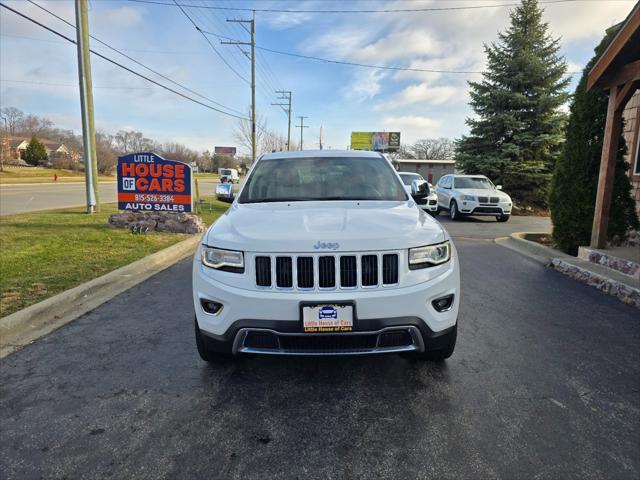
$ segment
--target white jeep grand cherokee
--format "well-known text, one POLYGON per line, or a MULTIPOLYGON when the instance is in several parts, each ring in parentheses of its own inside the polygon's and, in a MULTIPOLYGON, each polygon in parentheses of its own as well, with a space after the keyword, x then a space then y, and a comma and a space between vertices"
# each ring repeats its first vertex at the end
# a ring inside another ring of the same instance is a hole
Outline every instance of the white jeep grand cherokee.
MULTIPOLYGON (((347 355, 397 352, 424 359, 443 360, 452 354, 456 340, 460 287, 458 259, 453 243, 439 223, 417 207, 388 160, 376 152, 321 150, 317 151, 283 152, 264 155, 254 164, 237 198, 231 200, 232 190, 221 187, 219 194, 228 196, 233 205, 205 233, 193 261, 193 297, 196 315, 195 330, 197 348, 203 360, 214 361, 230 354, 347 355)), ((416 198, 427 193, 414 191, 416 198)))

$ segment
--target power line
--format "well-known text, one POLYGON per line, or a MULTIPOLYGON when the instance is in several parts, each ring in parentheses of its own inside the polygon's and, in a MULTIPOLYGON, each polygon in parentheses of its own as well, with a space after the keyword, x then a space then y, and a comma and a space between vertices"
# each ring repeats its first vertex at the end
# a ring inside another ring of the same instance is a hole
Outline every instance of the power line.
POLYGON ((232 67, 227 61, 221 53, 217 50, 213 44, 194 21, 188 13, 182 8, 181 4, 175 3, 175 4, 182 12, 187 18, 198 32, 200 32, 210 46, 218 56, 227 66, 231 70, 243 81, 248 84, 250 84, 250 82, 232 67))
MULTIPOLYGON (((488 8, 515 7, 521 4, 520 3, 509 3, 478 5, 472 5, 448 7, 399 8, 397 9, 351 9, 353 10, 339 9, 322 10, 314 9, 286 9, 264 8, 228 7, 210 5, 196 6, 175 3, 176 6, 185 6, 212 10, 235 11, 251 11, 273 13, 308 13, 329 14, 392 13, 425 12, 467 10, 472 10, 488 8)), ((539 4, 553 4, 572 3, 591 0, 541 0, 539 4)), ((130 2, 151 4, 169 6, 175 6, 173 4, 156 0, 129 0, 130 2)))
MULTIPOLYGON (((225 115, 243 120, 247 120, 248 118, 229 113, 202 102, 158 82, 110 58, 102 54, 91 49, 90 52, 106 61, 115 65, 147 81, 156 85, 181 97, 209 109, 225 115)), ((0 6, 9 10, 23 18, 66 40, 72 44, 76 44, 76 41, 28 16, 0 2, 0 6)))
MULTIPOLYGON (((258 45, 254 48, 261 50, 281 55, 289 56, 326 63, 376 69, 399 71, 404 71, 426 73, 457 74, 479 74, 486 73, 483 71, 446 70, 445 70, 390 66, 367 64, 325 58, 314 56, 300 54, 272 49, 258 45)), ((211 32, 203 32, 203 33, 221 38, 228 38, 211 32)), ((583 72, 566 72, 569 74, 577 74, 583 72)))
MULTIPOLYGON (((210 98, 205 96, 194 90, 176 81, 156 70, 146 65, 96 37, 92 35, 88 35, 94 40, 113 51, 123 56, 129 60, 164 79, 181 88, 197 96, 223 108, 229 110, 243 116, 243 113, 239 111, 218 102, 210 98)), ((73 24, 32 0, 27 0, 27 1, 66 24, 75 29, 77 27, 73 24)))
MULTIPOLYGON (((195 13, 191 8, 186 10, 191 14, 194 21, 200 25, 205 25, 210 24, 216 31, 220 29, 220 24, 222 24, 222 28, 228 30, 233 36, 233 31, 228 23, 217 14, 220 13, 213 10, 196 10, 195 13)), ((230 50, 218 49, 222 56, 223 55, 230 54, 226 57, 234 61, 236 66, 241 74, 246 78, 248 78, 249 73, 246 67, 245 56, 239 47, 238 50, 230 50)))
MULTIPOLYGON (((4 79, 0 79, 0 83, 14 83, 29 84, 47 86, 72 87, 76 88, 79 86, 76 84, 60 83, 50 82, 32 81, 26 80, 4 79)), ((102 89, 113 89, 136 90, 149 90, 152 88, 150 87, 120 86, 97 86, 93 85, 93 88, 102 89)))

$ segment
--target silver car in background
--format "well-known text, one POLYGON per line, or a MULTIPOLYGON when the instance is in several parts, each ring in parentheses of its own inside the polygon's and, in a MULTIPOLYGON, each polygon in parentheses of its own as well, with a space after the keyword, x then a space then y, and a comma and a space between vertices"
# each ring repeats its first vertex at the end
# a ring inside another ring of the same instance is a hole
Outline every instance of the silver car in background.
POLYGON ((500 222, 506 222, 510 217, 513 205, 510 196, 501 191, 501 185, 496 186, 484 175, 445 175, 438 182, 435 189, 440 209, 449 211, 449 215, 452 220, 457 220, 463 216, 470 215, 493 216, 500 222))

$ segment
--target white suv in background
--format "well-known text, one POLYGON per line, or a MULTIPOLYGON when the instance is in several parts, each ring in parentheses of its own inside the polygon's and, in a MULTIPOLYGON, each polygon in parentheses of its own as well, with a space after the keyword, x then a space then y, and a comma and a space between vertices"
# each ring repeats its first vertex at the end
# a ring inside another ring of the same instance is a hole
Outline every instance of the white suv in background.
MULTIPOLYGON (((233 202, 230 208, 205 233, 193 261, 193 292, 196 344, 202 360, 213 361, 230 354, 311 355, 354 355, 388 353, 401 353, 423 359, 442 360, 452 355, 456 341, 460 289, 459 266, 456 250, 446 230, 416 205, 412 195, 407 194, 391 163, 377 152, 318 150, 265 154, 253 165, 237 198, 232 199, 233 191, 227 184, 217 186, 217 196, 233 202)), ((415 186, 413 195, 419 198, 427 195, 424 183, 415 186)))
POLYGON ((412 194, 412 185, 413 181, 418 181, 427 183, 428 187, 429 194, 425 198, 415 199, 418 206, 430 214, 434 216, 438 214, 438 206, 437 195, 431 184, 427 182, 424 179, 420 174, 412 172, 398 172, 399 175, 404 185, 405 190, 408 194, 412 194))
POLYGON ((498 222, 506 222, 510 218, 512 207, 512 201, 508 194, 501 191, 501 186, 495 186, 486 176, 478 175, 444 175, 436 185, 439 209, 449 210, 450 219, 456 220, 465 215, 495 216, 498 222))

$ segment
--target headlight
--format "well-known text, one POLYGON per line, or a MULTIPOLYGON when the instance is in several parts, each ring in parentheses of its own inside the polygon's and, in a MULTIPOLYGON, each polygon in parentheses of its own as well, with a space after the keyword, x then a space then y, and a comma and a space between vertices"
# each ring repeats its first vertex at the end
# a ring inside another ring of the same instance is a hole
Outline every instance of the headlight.
POLYGON ((446 242, 438 244, 420 247, 409 249, 409 268, 412 270, 438 265, 446 262, 450 260, 451 251, 450 242, 446 240, 446 242))
POLYGON ((468 201, 476 201, 476 197, 471 195, 464 195, 463 198, 463 200, 468 201))
POLYGON ((239 273, 244 273, 244 266, 243 253, 236 251, 226 250, 205 246, 203 246, 201 253, 201 258, 204 265, 211 268, 239 273))

